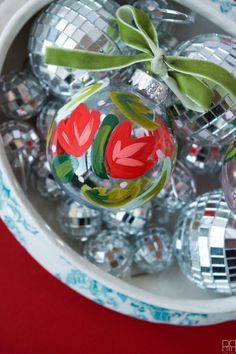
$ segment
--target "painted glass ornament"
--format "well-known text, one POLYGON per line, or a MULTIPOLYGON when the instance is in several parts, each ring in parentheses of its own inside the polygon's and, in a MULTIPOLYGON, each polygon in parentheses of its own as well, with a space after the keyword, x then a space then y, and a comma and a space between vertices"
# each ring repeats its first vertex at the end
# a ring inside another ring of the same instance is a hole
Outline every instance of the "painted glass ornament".
POLYGON ((46 99, 46 93, 39 83, 36 79, 29 71, 25 70, 20 72, 12 71, 8 74, 0 77, 0 109, 4 114, 7 118, 11 118, 17 120, 26 120, 38 114, 41 110, 46 99))
POLYGON ((224 159, 224 163, 222 169, 222 185, 225 197, 228 204, 228 206, 235 215, 236 213, 236 140, 234 140, 232 144, 229 147, 227 151, 224 159))
POLYGON ((226 202, 222 191, 218 190, 198 196, 194 201, 184 208, 182 213, 179 219, 175 235, 175 241, 176 253, 180 268, 185 276, 201 288, 206 289, 211 289, 219 293, 232 294, 236 294, 236 218, 229 209, 226 202))
POLYGON ((51 97, 49 101, 45 104, 41 112, 37 117, 36 123, 37 131, 39 132, 40 136, 43 140, 46 140, 49 128, 58 111, 62 106, 64 101, 57 99, 51 97))
POLYGON ((62 230, 70 239, 74 240, 87 241, 91 237, 98 234, 100 232, 102 223, 102 217, 99 211, 92 209, 88 208, 84 205, 82 205, 68 198, 64 198, 66 199, 62 199, 57 209, 57 220, 62 230))
POLYGON ((128 275, 131 269, 133 261, 133 246, 129 242, 126 235, 120 232, 112 230, 106 230, 98 235, 90 239, 85 245, 84 250, 84 254, 87 259, 98 267, 107 272, 117 277, 124 277, 128 275))
POLYGON ((171 177, 164 189, 160 193, 153 201, 153 202, 156 207, 165 208, 169 209, 171 211, 175 211, 182 208, 185 204, 190 202, 196 195, 196 186, 194 178, 191 172, 184 165, 181 161, 177 160, 174 167, 171 177))
POLYGON ((46 157, 45 153, 43 153, 33 162, 32 167, 31 178, 32 184, 33 186, 42 197, 52 200, 60 200, 64 194, 63 191, 58 184, 54 179, 52 175, 50 167, 46 157))
POLYGON ((163 228, 159 228, 153 227, 143 232, 140 232, 134 240, 134 262, 140 270, 150 273, 160 272, 169 267, 173 262, 173 242, 171 237, 168 231, 163 228))
MULTIPOLYGON (((36 20, 30 34, 29 47, 28 45, 31 65, 34 73, 38 78, 44 87, 48 89, 57 96, 64 97, 69 97, 75 94, 81 88, 107 76, 104 72, 89 72, 85 70, 73 70, 52 65, 48 66, 44 63, 45 48, 51 46, 69 49, 77 49, 90 50, 96 52, 119 54, 126 52, 125 46, 120 40, 117 25, 115 19, 115 13, 119 5, 114 0, 87 0, 83 1, 73 0, 59 0, 51 3, 48 7, 44 9, 36 20)), ((126 81, 129 76, 130 70, 123 70, 123 72, 111 72, 109 75, 120 81, 126 81)))
POLYGON ((135 235, 146 228, 152 216, 151 203, 148 203, 143 206, 132 210, 127 211, 107 212, 107 211, 103 213, 103 218, 105 222, 108 229, 113 229, 115 228, 122 231, 128 235, 135 235))
POLYGON ((67 104, 60 110, 51 127, 48 138, 48 158, 55 178, 63 187, 66 192, 74 199, 85 203, 90 206, 106 209, 133 209, 142 205, 151 200, 165 185, 169 178, 176 153, 175 141, 168 127, 162 118, 163 113, 160 107, 152 101, 133 90, 132 86, 112 84, 108 80, 104 80, 83 89, 67 104))
MULTIPOLYGON (((197 143, 204 145, 211 145, 226 144, 231 141, 236 132, 236 99, 221 87, 211 83, 214 94, 213 102, 211 107, 206 113, 200 113, 189 110, 184 107, 181 102, 173 98, 174 102, 171 103, 167 110, 168 115, 174 122, 174 126, 177 133, 180 137, 190 139, 197 143)), ((193 38, 177 47, 175 51, 175 55, 179 55, 190 58, 206 60, 217 64, 221 66, 231 73, 236 77, 236 60, 235 56, 236 40, 229 36, 213 34, 205 34, 193 38)))
POLYGON ((13 169, 20 172, 22 185, 25 191, 27 190, 31 169, 31 166, 33 162, 39 155, 41 148, 40 140, 38 135, 33 127, 27 123, 14 121, 8 121, 0 124, 0 132, 5 150, 10 163, 12 164, 13 169))
POLYGON ((214 174, 219 172, 222 165, 224 153, 224 149, 219 146, 201 146, 200 144, 194 143, 189 143, 185 144, 180 153, 180 158, 182 162, 188 166, 194 173, 199 174, 214 174))

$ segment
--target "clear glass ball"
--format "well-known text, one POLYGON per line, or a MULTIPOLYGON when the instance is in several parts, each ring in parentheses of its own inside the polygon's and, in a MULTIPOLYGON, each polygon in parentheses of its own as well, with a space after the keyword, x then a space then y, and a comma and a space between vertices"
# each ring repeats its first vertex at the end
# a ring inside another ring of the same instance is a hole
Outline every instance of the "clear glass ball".
POLYGON ((177 160, 171 175, 170 179, 165 187, 160 193, 153 201, 154 206, 160 208, 166 208, 170 211, 175 211, 182 208, 193 199, 196 195, 196 184, 193 176, 191 172, 181 161, 177 160))
POLYGON ((169 233, 166 229, 157 227, 152 227, 147 230, 140 232, 134 240, 134 261, 138 268, 143 271, 150 273, 158 272, 162 271, 170 266, 173 262, 173 242, 171 237, 169 233))
POLYGON ((74 201, 68 198, 64 198, 66 199, 62 199, 58 206, 57 211, 57 220, 62 230, 70 239, 74 240, 87 241, 91 237, 97 234, 101 231, 102 221, 102 217, 100 212, 96 210, 89 208, 74 201))
POLYGON ((128 235, 133 236, 146 228, 152 216, 151 202, 149 202, 143 206, 132 210, 127 211, 107 212, 107 211, 103 213, 103 219, 108 229, 113 229, 115 228, 122 231, 128 235))
POLYGON ((227 201, 228 205, 228 206, 235 215, 236 213, 236 139, 235 139, 228 149, 225 156, 224 163, 222 169, 222 185, 226 201, 227 201))
POLYGON ((87 259, 101 269, 117 277, 124 277, 128 275, 131 270, 131 268, 133 261, 133 248, 127 239, 127 236, 121 232, 109 230, 106 230, 91 239, 85 244, 84 250, 84 254, 87 259))
POLYGON ((163 118, 164 114, 161 108, 151 101, 133 91, 131 86, 111 83, 106 79, 82 90, 68 103, 59 111, 51 127, 48 138, 48 158, 55 178, 71 198, 92 207, 117 210, 129 210, 139 207, 149 201, 158 194, 168 181, 176 155, 176 146, 175 141, 168 127, 163 118))
MULTIPOLYGON (((211 145, 226 144, 231 141, 236 132, 236 100, 225 90, 214 84, 206 83, 213 89, 214 93, 213 104, 209 111, 204 113, 200 113, 189 110, 184 107, 180 101, 173 97, 173 102, 168 106, 167 113, 170 119, 173 120, 174 129, 181 138, 186 138, 203 145, 211 145)), ((236 61, 235 52, 236 40, 229 36, 213 34, 203 34, 195 37, 179 45, 174 52, 174 55, 178 55, 195 59, 207 60, 215 63, 221 66, 236 76, 236 61)))
POLYGON ((225 149, 219 146, 203 146, 199 144, 193 142, 193 143, 186 143, 180 152, 180 160, 195 174, 203 175, 207 175, 214 174, 219 172, 222 166, 223 158, 225 149))
POLYGON ((232 294, 236 294, 236 242, 235 238, 236 232, 236 228, 235 217, 229 209, 226 202, 222 191, 219 190, 201 195, 183 209, 181 216, 180 216, 175 234, 175 242, 176 254, 179 265, 184 275, 199 287, 205 289, 211 289, 219 293, 232 294))
POLYGON ((0 79, 0 109, 6 117, 21 121, 29 119, 36 115, 40 112, 47 97, 46 93, 39 83, 36 79, 29 71, 26 70, 21 72, 13 71, 9 72, 7 75, 3 75, 0 79))
MULTIPOLYGON (((108 72, 90 72, 83 70, 74 70, 53 65, 45 65, 44 60, 46 47, 57 47, 67 49, 78 49, 117 55, 127 53, 128 55, 129 50, 120 39, 117 25, 115 15, 118 5, 114 0, 88 0, 84 1, 72 0, 59 0, 52 3, 42 11, 35 21, 31 31, 28 48, 31 66, 34 73, 38 78, 43 86, 52 92, 54 95, 62 97, 71 97, 81 88, 107 76, 108 72)), ((114 71, 109 73, 110 76, 121 82, 126 82, 132 70, 126 69, 121 71, 114 71)))

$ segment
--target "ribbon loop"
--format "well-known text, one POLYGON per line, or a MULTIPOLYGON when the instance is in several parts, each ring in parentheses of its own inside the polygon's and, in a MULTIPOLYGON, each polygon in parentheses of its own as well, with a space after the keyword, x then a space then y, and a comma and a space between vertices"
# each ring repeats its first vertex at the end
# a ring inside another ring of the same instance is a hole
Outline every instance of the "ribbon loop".
POLYGON ((47 64, 64 66, 83 70, 96 71, 119 69, 138 63, 145 63, 155 75, 159 75, 172 91, 182 102, 186 108, 200 112, 206 111, 210 108, 213 98, 213 94, 211 90, 205 82, 209 80, 222 87, 236 98, 236 78, 226 70, 219 66, 213 63, 205 61, 171 56, 167 56, 163 50, 159 47, 157 32, 152 22, 146 13, 130 5, 124 5, 118 9, 116 15, 121 39, 130 47, 142 52, 138 54, 128 55, 110 55, 80 50, 70 50, 55 48, 46 48, 45 63, 47 64))

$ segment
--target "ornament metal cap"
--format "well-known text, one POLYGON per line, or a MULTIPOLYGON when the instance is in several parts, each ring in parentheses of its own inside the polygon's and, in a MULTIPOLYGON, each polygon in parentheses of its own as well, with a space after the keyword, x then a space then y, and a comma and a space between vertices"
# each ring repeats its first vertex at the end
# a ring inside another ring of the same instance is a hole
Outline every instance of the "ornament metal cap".
POLYGON ((140 69, 136 69, 130 80, 130 82, 135 89, 143 95, 149 98, 159 104, 165 101, 168 95, 168 87, 162 82, 158 80, 144 71, 140 69))

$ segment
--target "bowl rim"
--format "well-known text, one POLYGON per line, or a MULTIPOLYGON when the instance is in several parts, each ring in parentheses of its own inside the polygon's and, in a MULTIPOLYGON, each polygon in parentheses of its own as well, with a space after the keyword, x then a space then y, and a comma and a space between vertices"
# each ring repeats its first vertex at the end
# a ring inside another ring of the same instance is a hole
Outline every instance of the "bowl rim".
MULTIPOLYGON (((75 267, 83 272, 103 285, 136 300, 155 306, 165 308, 170 310, 203 314, 201 313, 212 314, 227 313, 236 311, 236 296, 226 296, 221 298, 211 299, 177 299, 161 296, 127 283, 104 272, 96 267, 77 253, 68 245, 46 224, 44 220, 31 203, 16 180, 14 174, 6 156, 3 144, 0 138, 0 165, 4 166, 3 172, 7 178, 11 183, 11 187, 14 194, 22 209, 22 212, 35 222, 35 225, 49 242, 53 244, 75 267)), ((6 24, 0 35, 0 46, 2 53, 0 60, 0 73, 5 59, 5 58, 12 43, 18 33, 31 17, 35 15, 40 9, 49 4, 53 0, 30 0, 18 9, 6 24)), ((50 272, 49 267, 45 268, 50 272)))

